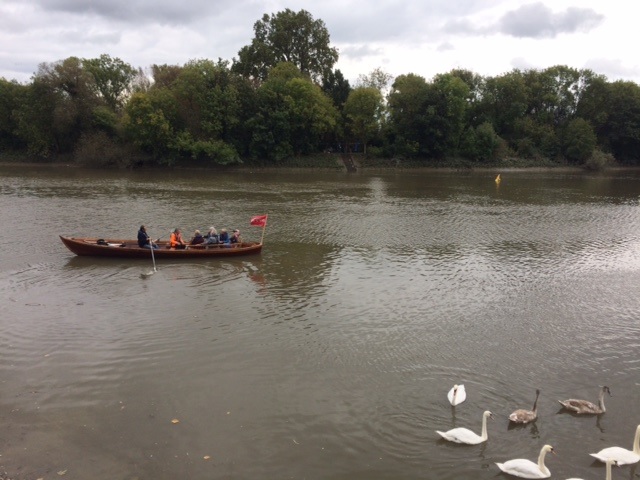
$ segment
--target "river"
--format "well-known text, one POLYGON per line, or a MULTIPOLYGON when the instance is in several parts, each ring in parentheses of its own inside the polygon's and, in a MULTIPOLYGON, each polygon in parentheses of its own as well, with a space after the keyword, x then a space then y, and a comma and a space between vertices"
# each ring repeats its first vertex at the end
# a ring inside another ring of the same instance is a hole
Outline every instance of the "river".
MULTIPOLYGON (((0 473, 14 479, 364 479, 490 479, 503 476, 494 463, 514 458, 536 459, 543 444, 552 444, 558 454, 545 459, 553 478, 605 478, 605 468, 587 454, 615 444, 630 449, 640 417, 640 172, 628 171, 588 173, 503 171, 501 184, 494 183, 495 172, 401 172, 349 174, 338 172, 101 171, 72 168, 0 166, 0 299, 0 417, 0 473), (148 276, 153 261, 76 257, 63 246, 57 235, 134 238, 142 222, 152 237, 168 237, 171 228, 180 227, 188 238, 196 228, 239 228, 244 239, 259 240, 263 229, 248 225, 252 215, 268 214, 262 254, 240 258, 157 262, 157 273, 148 276), (491 410, 488 441, 474 447, 441 441, 435 431, 464 426, 479 434, 483 410, 491 410), (580 417, 562 411, 557 399, 583 398, 597 403, 600 384, 611 388, 603 415, 580 417), (541 389, 536 423, 513 428, 506 417, 517 408, 531 408, 537 388, 541 389), (445 397, 453 384, 465 384, 468 400, 453 409, 445 397)), ((638 465, 614 468, 614 479, 639 479, 638 465)))

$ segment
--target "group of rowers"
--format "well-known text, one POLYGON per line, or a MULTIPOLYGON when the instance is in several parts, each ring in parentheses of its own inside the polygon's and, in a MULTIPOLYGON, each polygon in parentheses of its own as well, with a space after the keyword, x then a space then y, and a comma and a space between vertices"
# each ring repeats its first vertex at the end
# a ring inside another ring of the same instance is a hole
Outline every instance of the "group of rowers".
MULTIPOLYGON (((175 249, 185 249, 190 245, 205 245, 228 244, 237 244, 242 242, 239 229, 234 229, 230 235, 226 229, 222 228, 219 234, 215 227, 211 226, 206 234, 202 235, 200 230, 196 229, 193 236, 189 242, 185 242, 180 228, 172 229, 168 247, 175 249)), ((152 241, 146 231, 146 227, 142 224, 138 232, 138 244, 140 248, 158 248, 158 245, 152 241)))

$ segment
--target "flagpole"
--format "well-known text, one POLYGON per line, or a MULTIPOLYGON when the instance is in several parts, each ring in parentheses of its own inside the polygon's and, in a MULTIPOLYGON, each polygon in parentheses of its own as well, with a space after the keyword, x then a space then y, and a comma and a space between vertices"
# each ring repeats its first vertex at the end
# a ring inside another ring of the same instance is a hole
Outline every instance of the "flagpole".
POLYGON ((263 244, 264 235, 267 223, 268 217, 268 213, 265 217, 265 221, 263 226, 262 233, 261 237, 260 244, 263 244))

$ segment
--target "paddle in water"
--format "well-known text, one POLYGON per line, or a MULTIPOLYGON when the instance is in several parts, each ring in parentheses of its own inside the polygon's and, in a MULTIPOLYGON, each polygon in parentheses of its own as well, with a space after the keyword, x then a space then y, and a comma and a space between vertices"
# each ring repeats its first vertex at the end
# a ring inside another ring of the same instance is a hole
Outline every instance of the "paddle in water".
POLYGON ((147 238, 151 252, 151 254, 153 265, 153 269, 154 270, 142 275, 147 277, 158 271, 157 270, 155 261, 154 248, 154 244, 153 242, 147 234, 147 238))

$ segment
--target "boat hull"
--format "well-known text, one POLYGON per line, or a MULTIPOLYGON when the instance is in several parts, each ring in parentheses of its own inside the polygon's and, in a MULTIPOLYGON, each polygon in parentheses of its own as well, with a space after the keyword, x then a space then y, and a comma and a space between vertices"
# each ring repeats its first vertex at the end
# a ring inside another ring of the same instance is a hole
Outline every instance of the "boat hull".
MULTIPOLYGON (((63 243, 70 251, 79 256, 92 256, 122 258, 142 258, 147 259, 151 257, 150 249, 138 247, 137 240, 123 239, 78 238, 59 236, 63 243)), ((243 242, 239 244, 209 245, 201 245, 189 246, 185 249, 173 249, 169 248, 168 242, 158 242, 158 248, 153 250, 156 259, 169 258, 198 258, 223 257, 247 255, 261 253, 262 243, 254 242, 243 242)))

